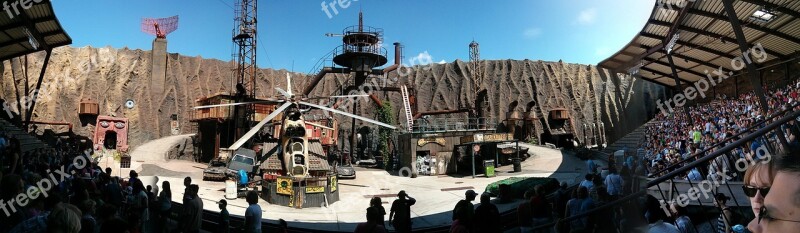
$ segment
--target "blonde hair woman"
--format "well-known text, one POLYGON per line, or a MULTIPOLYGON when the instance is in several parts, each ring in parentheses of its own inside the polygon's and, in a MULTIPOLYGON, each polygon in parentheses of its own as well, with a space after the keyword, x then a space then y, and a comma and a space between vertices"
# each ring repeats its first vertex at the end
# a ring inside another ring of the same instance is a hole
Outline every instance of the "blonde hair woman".
POLYGON ((749 197, 753 213, 754 213, 756 217, 759 215, 759 209, 763 206, 765 197, 768 193, 770 189, 777 172, 773 165, 772 160, 768 161, 756 161, 747 169, 744 175, 744 183, 742 187, 745 194, 749 197))

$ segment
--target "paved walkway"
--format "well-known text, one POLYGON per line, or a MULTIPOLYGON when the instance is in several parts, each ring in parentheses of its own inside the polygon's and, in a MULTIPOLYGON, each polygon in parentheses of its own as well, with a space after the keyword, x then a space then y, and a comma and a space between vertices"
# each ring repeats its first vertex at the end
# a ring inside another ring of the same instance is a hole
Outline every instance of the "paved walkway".
MULTIPOLYGON (((573 184, 582 180, 585 173, 585 163, 574 156, 555 149, 520 144, 527 147, 533 156, 522 163, 523 172, 511 173, 512 165, 498 168, 496 177, 488 178, 482 177, 422 176, 415 178, 393 176, 382 170, 359 170, 358 178, 353 180, 339 180, 340 201, 325 207, 297 209, 269 204, 262 200, 260 204, 264 210, 263 217, 265 222, 276 223, 278 219, 285 219, 291 227, 332 231, 343 231, 352 232, 357 224, 365 221, 365 211, 372 195, 394 195, 404 189, 410 196, 417 199, 417 203, 411 208, 414 228, 428 228, 451 224, 451 210, 459 200, 463 198, 466 189, 472 189, 481 194, 487 185, 493 182, 511 177, 550 177, 573 184), (461 188, 454 191, 442 191, 449 188, 461 188)), ((203 200, 205 210, 218 211, 216 202, 224 197, 224 182, 202 182, 202 171, 206 164, 175 160, 165 162, 155 159, 151 161, 144 161, 140 174, 144 176, 160 176, 158 183, 167 179, 172 184, 173 197, 183 197, 182 179, 186 176, 193 177, 193 182, 200 185, 200 196, 203 200)), ((228 200, 228 209, 232 216, 243 216, 247 205, 244 199, 228 200)), ((497 204, 501 212, 516 208, 519 202, 497 204)), ((387 214, 395 197, 383 198, 387 214)))

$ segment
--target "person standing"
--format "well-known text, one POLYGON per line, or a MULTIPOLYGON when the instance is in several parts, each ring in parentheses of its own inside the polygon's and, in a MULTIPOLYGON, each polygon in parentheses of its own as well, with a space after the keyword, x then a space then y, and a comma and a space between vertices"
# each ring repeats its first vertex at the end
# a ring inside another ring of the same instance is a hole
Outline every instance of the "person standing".
MULTIPOLYGON (((547 194, 542 185, 537 185, 534 187, 535 193, 531 199, 532 217, 532 227, 536 228, 546 224, 552 221, 551 214, 551 205, 548 201, 546 197, 547 194)), ((540 232, 543 230, 539 230, 535 232, 540 232)))
POLYGON ((218 203, 218 205, 220 209, 220 221, 218 225, 219 227, 218 232, 223 233, 227 233, 231 230, 229 229, 230 223, 230 216, 228 211, 226 207, 227 206, 227 202, 225 199, 221 199, 218 203))
POLYGON ((498 232, 503 228, 497 225, 500 221, 500 215, 497 206, 490 202, 490 198, 487 194, 483 194, 480 198, 480 204, 475 210, 475 214, 476 226, 475 228, 476 232, 487 232, 485 233, 498 232))
POLYGON ((624 185, 624 182, 621 176, 617 172, 615 167, 611 166, 609 169, 609 175, 606 176, 605 183, 611 201, 615 200, 622 194, 622 190, 624 185))
POLYGON ((382 205, 382 201, 380 197, 373 197, 370 201, 370 206, 367 210, 367 214, 371 214, 376 216, 368 216, 368 220, 370 219, 374 220, 374 223, 381 226, 385 228, 384 219, 384 217, 386 214, 385 208, 382 205))
POLYGON ((185 200, 184 209, 183 219, 181 228, 184 233, 195 233, 199 232, 202 222, 203 208, 203 204, 202 200, 198 197, 199 185, 189 185, 187 188, 186 198, 189 200, 185 200))
POLYGON ((453 210, 452 219, 454 221, 458 220, 462 224, 466 226, 470 231, 473 230, 475 209, 474 204, 471 202, 474 201, 477 194, 474 190, 467 190, 465 193, 465 199, 459 201, 456 205, 453 210))
POLYGON ((171 192, 170 183, 167 181, 163 181, 162 184, 161 192, 158 197, 158 204, 159 216, 158 222, 160 232, 169 232, 168 219, 171 214, 171 192))
POLYGON ((262 232, 261 230, 262 222, 261 224, 262 216, 262 210, 258 203, 258 193, 254 191, 247 191, 246 199, 249 205, 245 213, 245 233, 258 233, 262 232))
POLYGON ((396 232, 411 232, 412 224, 410 213, 410 207, 416 203, 415 199, 407 195, 405 191, 401 190, 398 194, 398 199, 394 201, 390 210, 389 222, 394 226, 396 232))

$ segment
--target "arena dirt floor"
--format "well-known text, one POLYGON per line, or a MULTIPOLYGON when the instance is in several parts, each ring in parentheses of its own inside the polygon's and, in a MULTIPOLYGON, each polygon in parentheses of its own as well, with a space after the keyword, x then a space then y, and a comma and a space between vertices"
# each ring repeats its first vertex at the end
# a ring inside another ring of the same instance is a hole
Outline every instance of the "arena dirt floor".
MULTIPOLYGON (((352 232, 357 224, 365 221, 365 211, 368 206, 370 198, 375 195, 392 196, 403 190, 418 201, 411 208, 414 228, 426 228, 446 225, 450 226, 452 209, 459 200, 464 198, 465 189, 473 189, 480 194, 489 183, 511 177, 550 177, 573 184, 581 181, 586 171, 585 163, 570 153, 544 147, 520 144, 529 148, 532 157, 522 163, 522 172, 512 172, 512 166, 504 166, 497 168, 497 176, 490 178, 481 177, 423 176, 412 178, 392 175, 382 170, 363 168, 357 168, 357 178, 350 180, 343 179, 339 181, 340 201, 331 204, 327 207, 321 207, 298 209, 268 204, 262 200, 258 203, 262 206, 264 222, 277 224, 278 219, 285 219, 290 227, 317 230, 352 232)), ((225 183, 221 182, 202 181, 202 171, 207 165, 181 160, 164 160, 152 154, 160 154, 151 147, 145 147, 148 155, 133 159, 137 161, 132 168, 138 171, 143 180, 160 185, 162 181, 170 181, 174 197, 182 197, 184 190, 182 184, 184 177, 190 176, 194 183, 200 186, 200 196, 204 202, 204 209, 212 211, 219 211, 216 202, 224 198, 225 183)), ((232 216, 243 216, 247 205, 243 197, 235 200, 228 200, 228 210, 232 216)), ((510 203, 496 204, 501 212, 515 208, 521 200, 510 203)), ((382 200, 388 213, 394 197, 387 197, 382 200)), ((163 138, 164 142, 153 141, 151 145, 168 144, 176 138, 163 138)), ((393 229, 387 224, 388 229, 393 229)))

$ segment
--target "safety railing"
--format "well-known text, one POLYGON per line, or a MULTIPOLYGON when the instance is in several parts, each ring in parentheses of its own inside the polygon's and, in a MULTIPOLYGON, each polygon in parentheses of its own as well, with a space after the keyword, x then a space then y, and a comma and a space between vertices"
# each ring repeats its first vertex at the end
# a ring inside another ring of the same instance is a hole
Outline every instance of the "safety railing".
MULTIPOLYGON (((730 152, 775 131, 780 130, 783 125, 800 117, 800 112, 796 105, 777 113, 746 131, 755 130, 748 134, 737 134, 734 138, 740 137, 739 139, 728 143, 719 143, 714 146, 715 150, 705 150, 692 156, 694 160, 684 160, 680 165, 673 165, 674 169, 666 171, 664 175, 648 180, 643 187, 621 198, 612 201, 582 213, 560 219, 559 222, 567 223, 595 215, 610 208, 616 209, 635 202, 639 198, 650 193, 660 195, 662 204, 681 198, 676 194, 681 193, 673 183, 680 181, 688 184, 688 190, 707 190, 700 184, 712 182, 706 179, 684 179, 683 177, 690 172, 697 172, 699 177, 708 177, 709 171, 705 171, 703 167, 709 164, 723 164, 726 160, 730 169, 743 170, 735 167, 737 162, 741 163, 742 158, 734 158, 730 152), (665 184, 670 189, 667 193, 662 189, 665 184)), ((736 187, 730 182, 738 179, 726 177, 742 177, 737 174, 723 172, 718 174, 715 170, 714 175, 720 176, 724 179, 716 181, 712 197, 717 193, 725 194, 734 204, 731 209, 738 216, 744 216, 752 218, 753 214, 743 210, 742 206, 746 206, 749 200, 741 197, 742 192, 741 187, 736 187)), ((712 206, 707 202, 698 201, 690 203, 699 205, 702 213, 696 216, 711 216, 709 210, 712 206)), ((536 226, 533 230, 543 230, 554 226, 558 222, 553 222, 536 226)), ((695 219, 693 226, 697 232, 704 232, 697 228, 701 222, 712 221, 712 219, 695 219)), ((747 225, 747 222, 735 222, 730 224, 730 228, 737 224, 747 225)), ((695 192, 695 197, 703 194, 695 192)), ((725 217, 725 221, 734 221, 725 217)), ((687 193, 689 198, 694 194, 687 193)))
POLYGON ((493 118, 434 118, 428 119, 422 118, 414 120, 412 129, 412 133, 428 133, 437 132, 460 131, 490 130, 495 130, 497 126, 497 120, 493 118))

